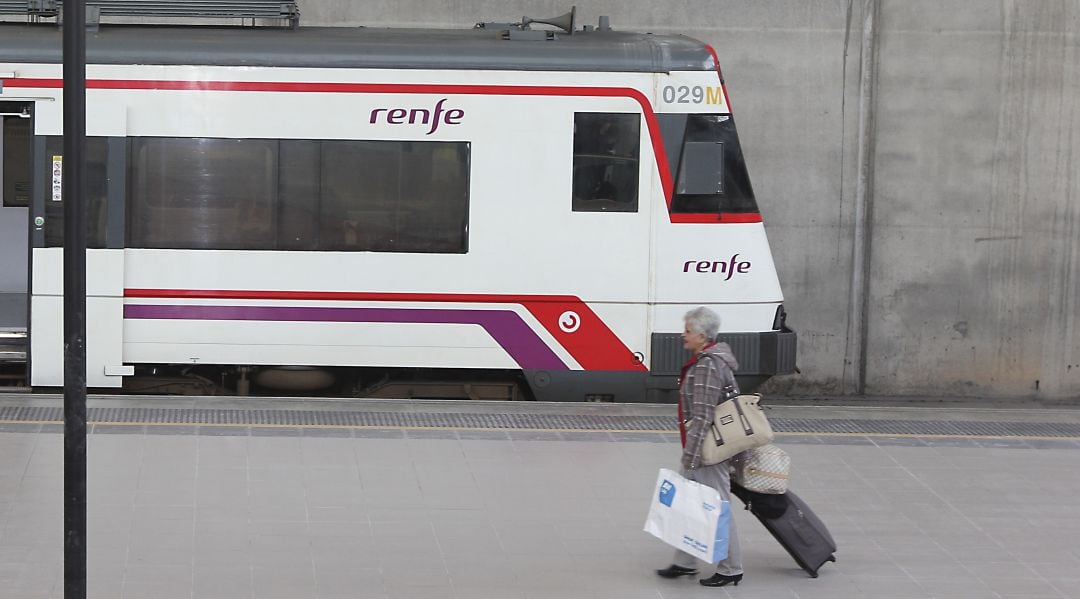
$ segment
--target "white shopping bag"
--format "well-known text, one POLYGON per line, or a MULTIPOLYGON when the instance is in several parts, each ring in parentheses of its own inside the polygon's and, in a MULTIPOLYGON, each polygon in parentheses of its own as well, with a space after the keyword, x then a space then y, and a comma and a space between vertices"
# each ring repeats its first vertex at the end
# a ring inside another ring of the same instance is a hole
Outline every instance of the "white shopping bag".
POLYGON ((719 492, 715 489, 685 478, 678 473, 668 469, 660 469, 644 530, 671 545, 703 561, 715 564, 727 557, 731 511, 729 502, 721 500, 719 492))

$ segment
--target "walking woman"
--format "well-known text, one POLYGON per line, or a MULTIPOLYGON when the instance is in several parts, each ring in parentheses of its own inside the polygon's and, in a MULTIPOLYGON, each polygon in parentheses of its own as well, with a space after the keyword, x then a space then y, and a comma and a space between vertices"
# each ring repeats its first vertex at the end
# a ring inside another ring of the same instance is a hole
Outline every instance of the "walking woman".
MULTIPOLYGON (((734 377, 738 364, 728 345, 714 342, 720 326, 720 319, 716 313, 704 306, 688 312, 684 317, 685 328, 682 336, 685 348, 694 354, 683 367, 680 379, 679 421, 683 447, 681 474, 686 478, 716 489, 723 500, 731 502, 729 460, 713 465, 701 464, 701 447, 711 425, 715 406, 723 399, 725 386, 730 385, 737 389, 734 377)), ((740 545, 733 516, 730 520, 728 556, 717 564, 712 576, 698 580, 702 586, 721 587, 730 584, 738 585, 743 576, 740 545)), ((682 551, 676 551, 673 565, 656 571, 661 577, 674 578, 698 574, 696 558, 682 551)))

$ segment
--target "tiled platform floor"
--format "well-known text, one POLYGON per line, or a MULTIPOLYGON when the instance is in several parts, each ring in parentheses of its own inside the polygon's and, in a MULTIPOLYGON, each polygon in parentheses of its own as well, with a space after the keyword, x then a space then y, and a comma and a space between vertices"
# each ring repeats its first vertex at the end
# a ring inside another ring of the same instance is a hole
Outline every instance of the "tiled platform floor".
MULTIPOLYGON (((1080 598, 1080 446, 1073 441, 843 436, 786 436, 780 441, 794 458, 794 487, 828 523, 839 545, 837 564, 825 564, 818 579, 809 579, 751 516, 737 508, 747 574, 738 588, 704 589, 691 579, 661 580, 651 571, 668 563, 669 549, 641 531, 657 469, 677 465, 678 447, 673 435, 603 435, 463 430, 358 430, 307 436, 303 430, 116 427, 89 436, 89 596, 109 599, 236 598, 596 599, 761 598, 1080 598)), ((62 434, 49 425, 32 432, 0 432, 0 599, 62 598, 62 434)), ((943 412, 916 409, 903 416, 933 419, 943 412)), ((816 415, 843 414, 840 408, 817 407, 816 415)))

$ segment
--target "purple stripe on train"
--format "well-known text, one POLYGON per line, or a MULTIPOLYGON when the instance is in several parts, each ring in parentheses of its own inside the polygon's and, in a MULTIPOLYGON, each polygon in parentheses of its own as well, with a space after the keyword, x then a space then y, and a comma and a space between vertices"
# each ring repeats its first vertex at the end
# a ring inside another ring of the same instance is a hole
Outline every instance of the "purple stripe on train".
POLYGON ((284 321, 313 322, 370 322, 393 323, 466 324, 480 325, 523 369, 568 370, 567 366, 515 312, 500 310, 464 310, 322 307, 232 306, 194 305, 124 305, 124 319, 284 321))

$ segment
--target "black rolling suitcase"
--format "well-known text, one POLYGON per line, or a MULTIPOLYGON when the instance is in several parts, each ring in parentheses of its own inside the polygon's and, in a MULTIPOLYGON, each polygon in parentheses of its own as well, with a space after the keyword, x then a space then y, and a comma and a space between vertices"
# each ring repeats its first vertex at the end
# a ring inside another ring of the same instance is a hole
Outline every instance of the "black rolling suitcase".
POLYGON ((732 482, 732 493, 739 497, 779 543, 786 549, 800 567, 812 577, 816 578, 820 567, 827 562, 835 562, 836 544, 825 525, 795 493, 790 491, 782 495, 771 495, 752 492, 732 482))

